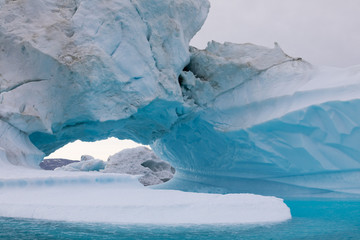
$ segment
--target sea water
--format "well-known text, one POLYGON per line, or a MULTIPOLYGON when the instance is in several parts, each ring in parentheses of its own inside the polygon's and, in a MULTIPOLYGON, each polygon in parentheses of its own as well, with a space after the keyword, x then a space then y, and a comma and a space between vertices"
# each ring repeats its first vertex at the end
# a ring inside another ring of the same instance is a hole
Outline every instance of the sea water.
POLYGON ((11 218, 0 218, 0 239, 47 239, 128 239, 227 239, 312 239, 317 240, 322 239, 331 240, 352 239, 356 240, 360 239, 360 201, 337 201, 333 200, 309 201, 301 200, 295 201, 285 201, 291 209, 293 218, 288 221, 276 224, 248 225, 178 225, 170 226, 148 225, 123 225, 91 223, 76 223, 27 219, 11 218))

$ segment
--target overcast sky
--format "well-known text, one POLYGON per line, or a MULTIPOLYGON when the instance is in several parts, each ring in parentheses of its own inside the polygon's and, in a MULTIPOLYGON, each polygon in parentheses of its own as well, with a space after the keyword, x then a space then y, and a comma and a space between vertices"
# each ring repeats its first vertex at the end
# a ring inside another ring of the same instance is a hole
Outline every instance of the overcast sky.
POLYGON ((200 48, 204 48, 209 40, 215 40, 219 42, 228 41, 238 43, 252 43, 269 47, 273 47, 273 42, 278 42, 284 51, 294 57, 300 57, 316 65, 325 65, 343 67, 360 64, 360 0, 210 0, 212 6, 208 18, 200 32, 196 35, 191 44, 200 48))
MULTIPOLYGON (((360 64, 360 0, 210 0, 212 6, 208 18, 200 32, 196 35, 191 44, 199 48, 205 48, 208 41, 213 40, 220 42, 228 41, 238 43, 253 43, 273 48, 274 41, 278 42, 284 51, 294 57, 300 57, 314 64, 343 67, 360 64)), ((106 160, 109 155, 117 152, 124 148, 138 146, 130 141, 124 142, 114 139, 97 143, 82 143, 78 141, 59 150, 49 157, 60 157, 72 159, 80 159, 81 154, 89 154, 101 159, 106 160)))

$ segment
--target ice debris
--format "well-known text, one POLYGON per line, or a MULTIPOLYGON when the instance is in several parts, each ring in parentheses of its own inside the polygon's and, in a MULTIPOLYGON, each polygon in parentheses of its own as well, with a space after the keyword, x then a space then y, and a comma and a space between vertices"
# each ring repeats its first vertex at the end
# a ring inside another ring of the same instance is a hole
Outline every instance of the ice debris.
POLYGON ((145 186, 160 184, 168 181, 173 178, 173 176, 175 173, 175 169, 168 163, 160 159, 156 156, 154 152, 146 147, 136 147, 138 148, 126 149, 109 157, 104 170, 101 172, 110 173, 121 173, 135 175, 140 175, 139 181, 145 186))

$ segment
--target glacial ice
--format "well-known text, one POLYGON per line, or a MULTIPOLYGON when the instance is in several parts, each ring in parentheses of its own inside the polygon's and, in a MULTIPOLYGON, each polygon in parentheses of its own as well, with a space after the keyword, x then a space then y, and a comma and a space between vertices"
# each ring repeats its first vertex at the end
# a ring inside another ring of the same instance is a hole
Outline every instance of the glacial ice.
MULTIPOLYGON (((190 62, 189 41, 200 28, 205 20, 209 7, 208 0, 170 0, 158 1, 138 0, 112 1, 84 0, 55 1, 51 0, 17 1, 0 1, 0 216, 37 218, 42 219, 97 222, 170 224, 179 223, 251 223, 284 221, 291 218, 289 209, 281 199, 247 194, 229 194, 225 195, 179 192, 181 191, 147 189, 139 184, 136 177, 114 173, 71 171, 45 171, 36 169, 44 157, 67 143, 77 140, 92 141, 114 137, 133 140, 145 144, 150 144, 168 134, 179 122, 197 112, 194 106, 185 102, 178 77, 190 62)), ((90 167, 95 159, 71 164, 77 170, 90 167)), ((164 166, 146 161, 146 167, 158 168, 164 166)))
POLYGON ((168 181, 174 177, 175 170, 170 164, 160 159, 156 156, 154 152, 146 147, 135 147, 137 148, 125 149, 109 157, 106 163, 105 168, 102 172, 107 173, 120 173, 124 174, 137 175, 141 176, 138 181, 145 186, 160 184, 168 181))
POLYGON ((360 120, 357 110, 359 106, 360 86, 360 66, 343 69, 316 67, 299 58, 291 58, 282 51, 277 44, 271 49, 249 44, 242 45, 229 43, 221 44, 212 41, 205 50, 191 49, 192 55, 190 63, 179 77, 185 101, 197 109, 192 113, 191 120, 186 119, 178 122, 168 134, 156 140, 152 146, 155 151, 162 153, 162 157, 169 160, 178 171, 176 178, 166 187, 187 190, 226 192, 249 192, 287 197, 335 197, 358 197, 359 192, 360 166, 358 132, 360 120))
POLYGON ((143 143, 149 143, 169 130, 178 117, 178 108, 182 108, 181 90, 178 84, 177 77, 190 59, 188 45, 190 40, 203 24, 209 8, 209 3, 205 0, 196 1, 186 0, 177 1, 173 0, 160 1, 156 3, 143 0, 112 1, 105 4, 101 1, 93 0, 74 0, 58 2, 51 0, 36 0, 31 2, 23 1, 6 1, 0 5, 0 52, 0 129, 8 134, 7 139, 23 134, 23 139, 13 146, 9 146, 8 140, 2 140, 0 146, 6 150, 6 161, 19 165, 37 166, 45 155, 26 142, 29 135, 33 143, 47 155, 69 142, 79 139, 93 141, 113 136, 123 139, 131 139, 143 143))
MULTIPOLYGON (((155 190, 147 188, 141 185, 134 176, 94 172, 90 173, 57 171, 46 177, 44 173, 39 173, 39 169, 21 173, 33 180, 25 179, 7 180, 4 187, 0 185, 0 216, 42 219, 64 221, 115 223, 122 224, 160 224, 164 225, 183 224, 241 224, 279 222, 291 219, 290 210, 281 199, 250 194, 230 194, 226 195, 197 193, 189 193, 171 190, 155 190)), ((41 171, 47 174, 51 171, 41 171)))
POLYGON ((150 145, 157 155, 171 163, 177 170, 175 178, 161 187, 191 191, 230 193, 245 192, 286 197, 327 196, 360 197, 359 178, 360 174, 359 135, 360 116, 357 112, 360 102, 360 66, 339 69, 314 66, 299 58, 293 58, 285 54, 277 44, 271 49, 254 45, 210 42, 206 49, 188 48, 189 41, 205 20, 209 7, 207 0, 173 0, 157 1, 139 0, 111 1, 106 4, 95 0, 83 0, 58 2, 52 0, 34 1, 0 1, 0 164, 2 169, 14 169, 13 165, 36 167, 45 155, 76 139, 92 141, 113 137, 128 139, 150 145))
POLYGON ((146 186, 161 184, 168 181, 174 177, 175 169, 168 163, 158 158, 153 151, 146 147, 140 146, 140 147, 125 149, 109 157, 105 163, 103 160, 97 159, 89 155, 81 155, 81 161, 73 162, 57 168, 54 170, 59 171, 100 171, 104 173, 117 173, 122 174, 137 175, 139 182, 146 186))
POLYGON ((71 163, 67 165, 60 167, 56 168, 55 171, 99 171, 104 169, 106 165, 106 164, 103 160, 97 159, 88 159, 90 160, 85 160, 79 162, 71 163))

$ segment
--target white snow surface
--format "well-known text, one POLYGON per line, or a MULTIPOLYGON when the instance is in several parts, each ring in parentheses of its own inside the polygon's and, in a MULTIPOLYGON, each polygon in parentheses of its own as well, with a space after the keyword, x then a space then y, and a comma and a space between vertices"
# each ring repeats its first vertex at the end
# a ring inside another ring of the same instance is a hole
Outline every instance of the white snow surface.
POLYGON ((136 177, 128 175, 92 172, 74 172, 33 170, 17 167, 15 171, 1 171, 0 188, 0 216, 83 222, 96 222, 126 224, 211 224, 222 223, 226 224, 249 223, 265 223, 285 221, 291 218, 290 210, 281 199, 273 197, 267 197, 249 194, 230 194, 226 195, 198 193, 191 193, 172 190, 155 190, 144 187, 137 181, 136 177))

